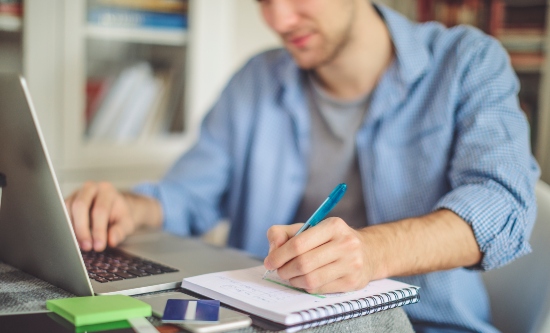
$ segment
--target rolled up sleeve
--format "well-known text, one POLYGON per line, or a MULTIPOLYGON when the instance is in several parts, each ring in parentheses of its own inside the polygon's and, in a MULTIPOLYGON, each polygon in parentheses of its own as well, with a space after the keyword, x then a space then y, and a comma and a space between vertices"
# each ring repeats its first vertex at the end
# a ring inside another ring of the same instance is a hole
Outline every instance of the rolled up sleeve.
POLYGON ((439 200, 433 210, 449 209, 458 215, 472 227, 476 240, 483 255, 482 262, 471 269, 488 270, 502 266, 515 259, 530 252, 531 248, 528 241, 536 218, 536 201, 534 192, 535 184, 539 176, 539 169, 530 151, 529 126, 517 100, 518 81, 512 69, 507 55, 498 42, 490 38, 484 38, 477 46, 474 54, 466 64, 460 88, 462 95, 455 117, 456 127, 448 178, 452 190, 439 200))

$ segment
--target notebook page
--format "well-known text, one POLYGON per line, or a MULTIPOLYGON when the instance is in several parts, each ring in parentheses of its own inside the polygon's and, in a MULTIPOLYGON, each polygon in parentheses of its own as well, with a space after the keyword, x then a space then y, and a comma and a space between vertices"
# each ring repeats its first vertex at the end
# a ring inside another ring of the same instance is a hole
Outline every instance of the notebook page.
MULTIPOLYGON (((411 285, 388 279, 373 281, 364 289, 352 292, 320 295, 309 294, 291 286, 288 281, 280 279, 275 272, 269 275, 267 279, 261 279, 266 269, 262 266, 247 269, 214 273, 184 279, 182 287, 195 291, 209 297, 216 297, 223 302, 252 313, 262 316, 271 320, 289 325, 317 319, 359 309, 369 306, 366 301, 349 302, 364 298, 410 287, 411 285), (304 318, 304 313, 296 315, 300 311, 327 306, 323 311, 309 311, 304 318), (215 292, 209 294, 209 290, 215 292), (338 306, 328 306, 337 304, 338 306)), ((395 300, 390 297, 386 301, 395 300)))

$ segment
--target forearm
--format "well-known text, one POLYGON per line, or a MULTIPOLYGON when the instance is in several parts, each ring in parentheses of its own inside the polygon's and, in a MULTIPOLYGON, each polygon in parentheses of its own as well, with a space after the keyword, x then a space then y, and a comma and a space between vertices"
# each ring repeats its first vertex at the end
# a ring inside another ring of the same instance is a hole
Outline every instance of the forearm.
POLYGON ((145 196, 127 192, 122 194, 128 203, 131 215, 136 224, 137 228, 145 226, 157 228, 162 226, 163 220, 163 213, 161 204, 155 199, 145 196))
POLYGON ((482 255, 476 242, 472 228, 456 214, 448 210, 440 210, 425 216, 388 223, 365 228, 360 231, 363 237, 364 247, 366 254, 371 260, 372 269, 374 273, 374 280, 393 276, 402 276, 420 274, 435 271, 475 265, 481 261, 482 255))

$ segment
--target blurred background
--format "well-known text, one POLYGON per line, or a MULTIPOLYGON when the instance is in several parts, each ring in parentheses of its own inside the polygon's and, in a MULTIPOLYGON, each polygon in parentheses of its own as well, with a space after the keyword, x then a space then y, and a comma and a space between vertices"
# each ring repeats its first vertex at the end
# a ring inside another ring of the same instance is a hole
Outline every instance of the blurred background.
MULTIPOLYGON (((191 146, 197 136, 199 123, 231 75, 255 53, 279 45, 278 39, 263 25, 256 0, 0 0, 0 72, 21 72, 27 79, 42 128, 64 196, 87 180, 107 180, 122 188, 128 188, 140 181, 158 179, 180 154, 191 146)), ((378 0, 410 18, 421 22, 436 20, 448 26, 466 24, 474 26, 497 38, 509 52, 512 64, 521 81, 520 104, 531 124, 532 149, 543 169, 543 179, 550 182, 550 62, 545 61, 545 52, 550 49, 550 35, 548 26, 549 0, 378 0)))

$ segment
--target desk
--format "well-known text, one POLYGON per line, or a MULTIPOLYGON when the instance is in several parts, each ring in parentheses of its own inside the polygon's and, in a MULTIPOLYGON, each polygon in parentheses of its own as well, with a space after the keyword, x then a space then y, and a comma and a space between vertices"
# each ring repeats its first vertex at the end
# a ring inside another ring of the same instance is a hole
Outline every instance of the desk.
MULTIPOLYGON (((20 271, 10 266, 0 262, 0 314, 37 311, 46 311, 45 301, 49 299, 69 297, 74 295, 43 281, 20 271)), ((378 332, 382 333, 397 332, 410 333, 414 332, 410 323, 404 311, 400 308, 389 310, 381 312, 312 329, 301 331, 302 332, 330 333, 337 332, 378 332)), ((255 327, 248 327, 250 328, 234 331, 236 333, 262 333, 271 332, 255 327)))

